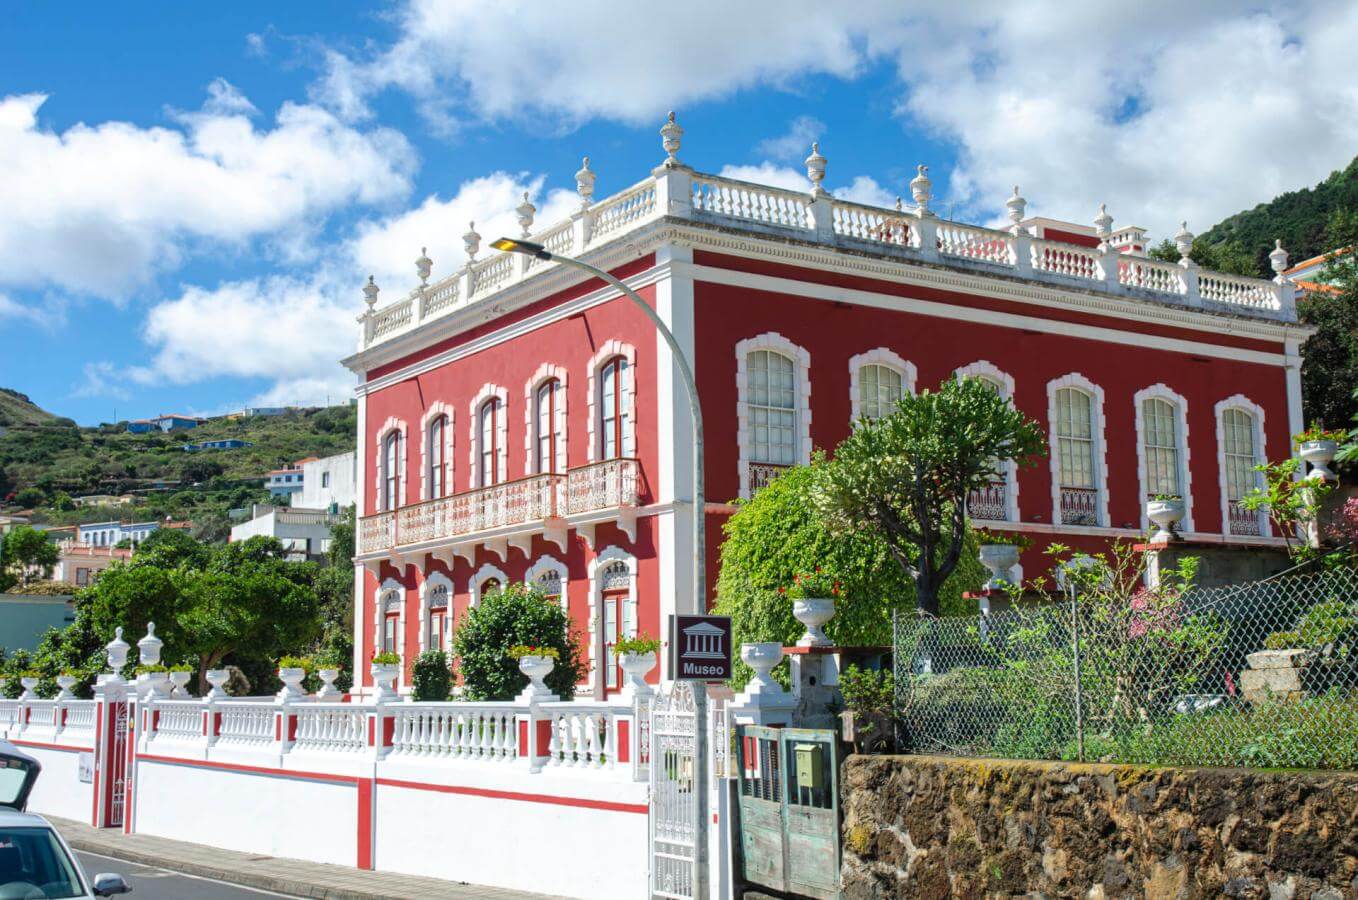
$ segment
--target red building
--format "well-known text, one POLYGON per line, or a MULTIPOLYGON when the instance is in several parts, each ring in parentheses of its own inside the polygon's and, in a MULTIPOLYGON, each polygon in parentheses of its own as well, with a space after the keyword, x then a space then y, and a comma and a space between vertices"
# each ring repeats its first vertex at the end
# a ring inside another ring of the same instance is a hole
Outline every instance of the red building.
MULTIPOLYGON (((693 362, 705 419, 709 577, 714 582, 722 525, 735 498, 748 496, 779 470, 843 439, 856 416, 877 415, 902 394, 963 374, 984 378, 1049 431, 1050 460, 1004 477, 971 501, 972 519, 1040 539, 1023 562, 1033 575, 1049 538, 1089 549, 1145 532, 1145 499, 1157 493, 1181 494, 1187 501, 1182 531, 1196 540, 1273 544, 1267 522, 1233 503, 1255 483, 1254 463, 1289 454, 1289 436, 1301 427, 1299 346, 1308 333, 1297 325, 1291 284, 1236 277, 1146 258, 1141 228, 1114 230, 1102 210, 1093 227, 1025 217, 1018 191, 1006 204, 1012 226, 995 230, 938 219, 928 208, 930 187, 924 168, 910 185, 916 208, 879 209, 834 199, 820 187, 826 161, 816 151, 807 161, 810 190, 803 193, 700 174, 677 162, 678 132, 671 124, 664 132, 669 159, 635 187, 596 203, 588 164, 576 175, 582 208, 568 221, 533 232, 531 205, 517 209, 525 233, 560 254, 580 256, 628 281, 670 325, 693 362)), ((686 397, 665 345, 627 298, 576 271, 526 257, 495 254, 431 284, 429 259, 417 260, 418 287, 381 306, 370 282, 359 351, 345 362, 360 376, 356 662, 389 647, 411 662, 420 648, 447 645, 455 617, 508 581, 532 581, 565 604, 590 646, 590 690, 605 694, 622 683, 607 647, 625 632, 660 635, 665 615, 701 607, 691 576, 691 449, 686 397)), ((481 237, 465 235, 473 260, 481 237)))

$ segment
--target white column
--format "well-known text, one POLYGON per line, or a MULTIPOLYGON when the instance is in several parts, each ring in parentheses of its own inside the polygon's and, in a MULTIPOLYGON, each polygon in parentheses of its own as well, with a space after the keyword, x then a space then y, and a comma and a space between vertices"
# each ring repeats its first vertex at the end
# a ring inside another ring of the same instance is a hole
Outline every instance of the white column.
MULTIPOLYGON (((672 613, 705 612, 697 608, 691 570, 692 546, 693 451, 688 400, 681 375, 663 338, 656 333, 656 359, 655 412, 658 435, 657 503, 675 503, 675 512, 657 516, 658 531, 660 620, 662 625, 672 613)), ((668 268, 668 276, 655 284, 656 312, 673 333, 690 362, 694 366, 695 322, 695 303, 691 248, 665 244, 656 250, 656 266, 668 268)))

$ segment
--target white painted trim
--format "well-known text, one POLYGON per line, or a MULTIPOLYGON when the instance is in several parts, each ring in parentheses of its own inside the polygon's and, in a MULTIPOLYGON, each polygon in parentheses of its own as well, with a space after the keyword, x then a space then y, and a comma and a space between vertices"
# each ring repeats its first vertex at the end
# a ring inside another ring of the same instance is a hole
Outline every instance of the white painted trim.
POLYGON ((810 433, 811 417, 811 385, 809 376, 811 360, 809 352, 777 332, 767 332, 738 342, 735 346, 737 391, 738 472, 740 496, 747 499, 750 495, 749 485, 750 443, 747 389, 747 359, 750 352, 771 351, 791 359, 797 371, 797 395, 794 402, 799 440, 797 463, 804 464, 809 462, 812 448, 810 433))
MULTIPOLYGON (((655 381, 657 442, 657 501, 688 503, 687 516, 694 516, 692 471, 693 455, 691 423, 687 392, 673 355, 658 330, 655 335, 656 359, 655 381)), ((692 519, 679 523, 673 515, 660 519, 656 533, 660 622, 666 622, 668 615, 678 613, 701 613, 699 595, 692 581, 692 519)), ((686 268, 670 268, 670 261, 692 262, 692 248, 666 245, 657 249, 657 264, 670 271, 670 277, 657 282, 654 291, 656 313, 668 325, 690 364, 697 366, 694 354, 694 288, 686 268)))
POLYGON ((510 583, 508 576, 499 568, 487 562, 483 564, 471 578, 469 582, 470 606, 474 608, 480 605, 483 594, 483 585, 490 578, 498 579, 503 589, 508 587, 510 583))
POLYGON ((914 365, 886 347, 880 347, 852 356, 849 361, 851 413, 851 422, 855 422, 861 417, 860 376, 861 368, 868 365, 879 365, 891 369, 901 376, 903 392, 911 394, 916 392, 917 371, 914 365))
POLYGON ((383 640, 385 613, 385 596, 391 592, 395 592, 399 599, 399 609, 395 652, 402 658, 402 664, 399 668, 397 683, 399 686, 404 680, 404 665, 407 661, 405 653, 406 611, 408 600, 404 584, 396 578, 388 577, 378 586, 374 606, 374 623, 375 629, 374 652, 384 652, 383 640))
MULTIPOLYGON (((1229 409, 1238 409, 1250 415, 1253 422, 1255 462, 1260 465, 1268 460, 1266 444, 1265 411, 1263 407, 1255 403, 1243 394, 1235 394, 1216 403, 1214 407, 1214 417, 1216 425, 1218 481, 1222 528, 1222 534, 1231 537, 1237 537, 1230 532, 1229 504, 1225 458, 1224 413, 1229 409)), ((1271 523, 1264 511, 1257 511, 1261 537, 1271 536, 1271 523)), ((1256 485, 1262 486, 1262 477, 1256 472, 1256 485)))
POLYGON ((1186 399, 1163 383, 1157 383, 1134 393, 1136 448, 1138 467, 1139 501, 1141 525, 1143 531, 1149 530, 1150 524, 1146 510, 1149 491, 1145 446, 1144 400, 1153 399, 1163 400, 1175 406, 1179 417, 1176 439, 1178 446, 1179 481, 1185 508, 1185 512, 1181 528, 1186 531, 1194 531, 1192 486, 1188 434, 1188 404, 1186 399))
MULTIPOLYGON (((386 457, 384 446, 387 436, 396 431, 400 433, 400 449, 398 465, 398 490, 399 506, 407 505, 408 501, 407 493, 409 430, 406 422, 393 416, 387 419, 377 433, 375 447, 376 454, 375 481, 376 496, 380 504, 384 496, 383 483, 385 473, 386 457)), ((378 512, 392 512, 383 508, 378 512)))
POLYGON ((1060 500, 1060 481, 1058 451, 1056 400, 1057 391, 1063 388, 1076 388, 1091 396, 1093 421, 1091 429, 1094 442, 1093 453, 1094 479, 1098 493, 1098 527, 1107 527, 1109 523, 1106 448, 1104 393, 1102 388, 1078 372, 1073 372, 1049 381, 1047 385, 1049 452, 1051 478, 1052 524, 1060 528, 1070 528, 1061 523, 1060 500))
MULTIPOLYGON (((636 556, 614 544, 602 549, 588 564, 589 594, 589 686, 591 690, 602 689, 607 680, 596 681, 596 674, 600 664, 606 659, 599 638, 603 623, 602 592, 599 575, 601 569, 614 562, 620 561, 626 564, 630 577, 626 603, 632 610, 632 621, 639 622, 638 614, 637 585, 638 566, 636 556)), ((620 621, 626 621, 627 617, 624 613, 620 621)))
POLYGON ((447 470, 445 488, 445 496, 454 493, 454 475, 453 464, 455 421, 454 407, 442 401, 437 401, 429 407, 420 422, 421 437, 420 442, 420 500, 434 499, 430 496, 429 459, 429 437, 430 425, 437 416, 442 415, 447 416, 447 423, 444 429, 444 441, 443 456, 447 470))
MULTIPOLYGON (((366 580, 367 569, 362 563, 354 562, 353 593, 355 606, 352 619, 353 639, 352 648, 352 663, 353 683, 356 690, 362 691, 364 678, 364 653, 363 630, 366 617, 363 607, 367 601, 366 580)), ((357 398, 355 448, 356 446, 355 525, 366 512, 366 502, 368 445, 365 439, 367 418, 367 394, 360 394, 357 398)))
POLYGON ((636 396, 636 351, 632 345, 611 338, 592 356, 588 364, 588 462, 600 461, 602 453, 598 428, 600 383, 598 377, 599 370, 611 359, 621 356, 627 361, 626 377, 621 388, 620 404, 627 412, 627 421, 621 437, 621 457, 632 457, 636 456, 636 417, 637 413, 636 396))
POLYGON ((444 626, 444 648, 448 649, 453 609, 454 587, 451 579, 441 571, 433 570, 425 574, 419 589, 420 616, 418 640, 420 653, 428 649, 427 642, 428 627, 431 616, 431 596, 434 586, 443 586, 447 589, 448 603, 444 626))
MULTIPOLYGON (((954 370, 954 378, 979 377, 990 380, 999 387, 1000 395, 1009 401, 1012 407, 1015 387, 1015 378, 988 360, 979 360, 954 370)), ((1010 459, 1005 461, 1004 474, 1006 486, 1006 522, 1019 522, 1019 498, 1020 485, 1017 473, 1017 460, 1010 459)))
POLYGON ((555 408, 554 415, 556 432, 559 438, 555 451, 555 471, 560 474, 567 471, 567 401, 568 395, 567 386, 568 372, 564 367, 544 362, 525 383, 524 430, 525 457, 524 472, 528 474, 543 474, 538 471, 536 450, 538 418, 536 404, 536 395, 539 387, 546 379, 557 378, 558 385, 555 391, 555 408))
POLYGON ((486 487, 481 482, 481 472, 479 464, 480 439, 479 414, 482 405, 493 398, 499 401, 500 407, 497 423, 496 483, 504 482, 507 478, 507 425, 509 410, 507 401, 508 393, 505 388, 488 382, 483 384, 469 404, 470 432, 469 449, 470 474, 469 483, 473 488, 486 487))
POLYGON ((569 572, 565 563, 550 555, 544 555, 531 565, 525 573, 525 584, 531 587, 536 587, 538 579, 543 573, 554 572, 559 575, 561 587, 560 602, 563 611, 569 615, 568 596, 569 572))

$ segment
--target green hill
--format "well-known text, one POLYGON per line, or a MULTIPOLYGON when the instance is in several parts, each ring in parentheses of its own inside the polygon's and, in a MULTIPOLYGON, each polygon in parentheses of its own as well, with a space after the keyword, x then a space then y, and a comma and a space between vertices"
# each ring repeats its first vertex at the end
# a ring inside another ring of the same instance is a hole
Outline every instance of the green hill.
POLYGON ((8 388, 0 388, 0 427, 19 425, 34 425, 55 424, 61 422, 74 425, 70 420, 63 420, 37 406, 24 394, 8 388))

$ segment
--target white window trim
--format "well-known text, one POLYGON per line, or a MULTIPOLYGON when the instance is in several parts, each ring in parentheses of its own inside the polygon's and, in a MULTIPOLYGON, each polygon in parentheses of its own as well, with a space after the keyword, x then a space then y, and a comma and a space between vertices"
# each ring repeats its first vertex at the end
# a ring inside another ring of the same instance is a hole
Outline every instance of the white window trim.
POLYGON ((569 572, 565 563, 549 555, 543 555, 525 572, 525 584, 531 587, 536 587, 538 579, 541 575, 547 572, 554 572, 559 575, 561 586, 560 604, 563 611, 569 614, 568 596, 569 572))
POLYGON ((525 452, 525 474, 541 474, 536 464, 537 423, 536 394, 543 381, 554 378, 558 381, 555 408, 555 422, 558 439, 555 455, 556 473, 565 473, 567 468, 567 370, 563 367, 544 362, 525 383, 525 434, 524 438, 525 452))
POLYGON ((429 571, 419 588, 420 610, 420 623, 418 640, 420 653, 428 649, 427 635, 431 614, 431 594, 435 586, 443 586, 447 588, 448 603, 444 626, 444 648, 448 647, 448 634, 453 608, 454 589, 452 580, 440 570, 429 571))
POLYGON ((400 507, 408 504, 407 483, 407 468, 409 437, 409 429, 406 421, 390 416, 378 431, 375 446, 377 464, 375 468, 375 485, 378 512, 388 512, 393 511, 381 508, 381 501, 384 496, 383 486, 384 468, 386 463, 385 442, 388 436, 394 431, 400 433, 400 451, 398 465, 398 495, 400 507))
MULTIPOLYGON (((954 377, 959 379, 967 377, 982 377, 998 384, 1000 388, 1000 393, 1013 407, 1015 383, 1014 377, 987 360, 979 360, 954 370, 954 377)), ((1007 522, 1020 522, 1018 500, 1020 487, 1017 475, 1017 462, 1013 458, 1005 461, 1003 476, 1006 484, 1006 502, 1007 522)))
POLYGON ((767 332, 741 341, 735 345, 737 390, 737 423, 739 492, 742 499, 750 496, 749 486, 750 446, 753 440, 750 434, 747 389, 747 358, 750 353, 763 350, 773 351, 791 359, 797 371, 797 395, 794 408, 800 440, 798 450, 797 462, 801 464, 809 463, 812 448, 810 435, 811 417, 810 355, 808 351, 776 332, 767 332))
POLYGON ((429 472, 429 435, 430 425, 437 416, 442 415, 448 417, 444 432, 444 440, 443 457, 447 471, 444 489, 445 496, 453 494, 453 461, 455 424, 454 407, 439 400, 430 407, 420 421, 421 438, 420 445, 420 473, 421 485, 420 496, 422 500, 432 499, 429 472))
MULTIPOLYGON (((1265 410, 1243 394, 1235 394, 1215 404, 1214 415, 1216 426, 1219 497, 1221 512, 1221 534, 1228 536, 1233 536, 1230 530, 1228 490, 1225 460, 1224 413, 1229 409, 1238 409, 1251 415, 1254 423, 1254 443, 1256 464, 1262 464, 1268 460, 1266 447, 1265 410)), ((1261 510, 1256 513, 1260 523, 1260 537, 1272 536, 1271 523, 1267 515, 1261 510)), ((1256 483, 1263 483, 1261 476, 1256 483)))
POLYGON ((473 608, 479 606, 483 595, 483 586, 486 581, 492 578, 498 579, 503 589, 508 587, 510 583, 507 575, 500 569, 490 563, 484 563, 472 577, 469 584, 470 604, 473 608))
POLYGON ((637 601, 637 561, 634 555, 615 545, 610 545, 599 552, 588 564, 589 593, 588 614, 588 689, 595 690, 598 664, 601 655, 599 619, 602 608, 602 589, 599 576, 603 568, 616 561, 622 561, 627 565, 630 577, 626 603, 633 608, 633 620, 639 623, 639 609, 637 601))
POLYGON ((1181 493, 1185 508, 1185 514, 1180 526, 1183 531, 1194 532, 1192 484, 1189 448, 1188 403, 1184 397, 1160 382, 1138 391, 1134 394, 1136 446, 1138 464, 1140 520, 1142 531, 1149 530, 1150 522, 1147 515, 1148 475, 1144 441, 1145 429, 1143 406, 1147 399, 1160 399, 1175 405, 1179 412, 1179 427, 1176 431, 1176 441, 1178 445, 1181 493))
POLYGON ((878 365, 887 367, 901 376, 903 391, 913 395, 916 391, 917 371, 915 366, 888 348, 880 347, 852 356, 849 360, 851 415, 851 421, 856 422, 861 416, 860 377, 860 368, 869 365, 878 365))
POLYGON ((1057 529, 1077 527, 1062 525, 1060 508, 1060 482, 1058 449, 1056 395, 1061 388, 1076 388, 1090 395, 1093 401, 1092 414, 1095 420, 1091 429, 1095 443, 1093 455, 1094 479, 1098 493, 1098 527, 1106 527, 1109 522, 1104 402, 1106 397, 1102 388, 1078 372, 1073 372, 1049 381, 1047 385, 1048 413, 1049 458, 1051 479, 1052 523, 1057 529))
POLYGON ((610 338, 589 361, 588 396, 588 461, 592 463, 600 460, 602 455, 598 442, 599 373, 604 364, 615 357, 622 356, 628 363, 628 373, 620 399, 622 408, 627 412, 627 424, 622 436, 622 457, 636 457, 636 433, 637 427, 635 398, 637 378, 635 349, 632 345, 610 338))
POLYGON ((491 383, 484 383, 469 405, 470 432, 469 448, 470 484, 474 489, 488 486, 481 483, 481 471, 479 463, 480 439, 480 429, 479 412, 482 405, 490 399, 498 399, 500 407, 496 428, 497 450, 495 463, 497 475, 496 483, 501 483, 507 480, 507 449, 508 393, 505 388, 491 383))
POLYGON ((395 578, 389 577, 380 584, 375 595, 374 626, 374 654, 384 652, 383 641, 385 618, 385 596, 394 591, 399 599, 399 609, 396 640, 397 646, 395 652, 401 657, 402 663, 398 668, 397 685, 403 684, 406 659, 405 652, 405 626, 407 599, 405 585, 395 578))

